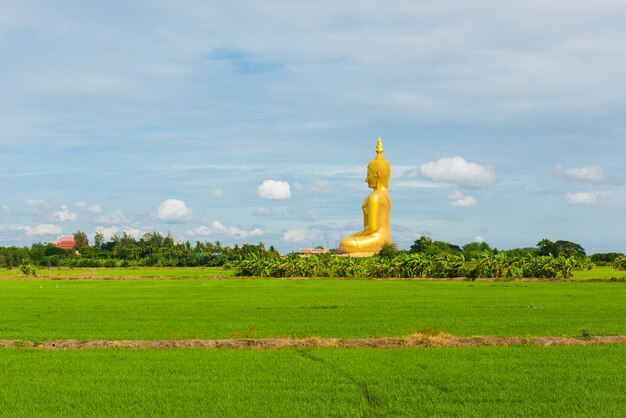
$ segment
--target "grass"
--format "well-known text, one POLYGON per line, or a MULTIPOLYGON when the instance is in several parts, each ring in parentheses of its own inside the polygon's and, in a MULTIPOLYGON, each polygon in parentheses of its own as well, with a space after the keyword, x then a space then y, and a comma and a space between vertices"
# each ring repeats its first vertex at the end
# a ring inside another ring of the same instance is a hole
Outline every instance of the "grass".
POLYGON ((34 349, 0 349, 0 414, 17 416, 318 416, 621 416, 626 399, 626 350, 621 346, 588 346, 584 347, 544 347, 429 349, 328 349, 252 351, 183 349, 179 350, 86 350, 46 352, 34 349))
POLYGON ((617 279, 626 280, 626 271, 621 270, 617 270, 611 267, 599 266, 601 267, 596 267, 590 270, 574 271, 574 280, 585 280, 602 279, 607 280, 613 278, 617 279))
POLYGON ((180 280, 86 281, 0 280, 0 339, 16 339, 40 341, 60 339, 142 339, 146 340, 167 339, 248 337, 330 337, 347 338, 407 335, 427 327, 458 336, 485 335, 508 336, 553 335, 626 335, 626 321, 622 320, 626 307, 626 283, 474 282, 428 281, 280 280, 260 279, 180 280))
MULTIPOLYGON (((621 416, 626 399, 626 345, 590 346, 381 349, 292 349, 270 350, 162 349, 118 349, 46 350, 27 348, 0 348, 0 416, 332 416, 621 416)), ((497 282, 237 279, 201 280, 223 275, 221 269, 138 269, 52 269, 57 279, 89 277, 131 277, 138 280, 35 280, 6 275, 0 270, 0 284, 0 338, 40 341, 59 339, 143 339, 299 337, 346 337, 402 336, 416 331, 439 330, 458 336, 481 335, 517 336, 560 335, 588 338, 594 335, 626 334, 626 283, 560 282, 497 282)))
MULTIPOLYGON (((127 268, 41 268, 37 269, 38 278, 57 279, 112 278, 141 278, 178 279, 182 278, 195 279, 200 279, 212 277, 230 277, 234 276, 234 270, 225 270, 220 267, 175 267, 171 268, 151 267, 131 267, 127 268)), ((573 279, 582 281, 596 279, 626 278, 626 271, 617 270, 610 267, 597 267, 591 270, 575 271, 573 279)), ((0 273, 0 279, 20 279, 25 277, 18 268, 11 269, 1 268, 0 273)))
MULTIPOLYGON (((225 270, 220 267, 176 267, 172 268, 156 267, 130 267, 126 268, 37 268, 37 278, 44 279, 87 279, 92 278, 96 279, 101 278, 142 278, 177 279, 181 278, 194 279, 200 279, 212 277, 228 277, 234 274, 234 270, 225 270)), ((18 268, 12 269, 0 269, 0 279, 20 279, 25 277, 18 268)))

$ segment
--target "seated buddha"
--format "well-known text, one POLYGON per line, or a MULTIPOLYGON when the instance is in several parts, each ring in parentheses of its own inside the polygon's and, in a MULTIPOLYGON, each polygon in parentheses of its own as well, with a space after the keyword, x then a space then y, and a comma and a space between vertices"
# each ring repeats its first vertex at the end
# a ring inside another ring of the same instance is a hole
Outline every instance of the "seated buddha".
POLYGON ((384 159, 382 143, 379 136, 376 147, 376 157, 368 164, 367 175, 365 181, 373 191, 366 197, 362 205, 364 229, 345 238, 340 242, 340 251, 352 256, 370 256, 380 251, 385 243, 392 243, 390 227, 390 218, 391 200, 388 193, 388 185, 390 177, 390 164, 384 159))

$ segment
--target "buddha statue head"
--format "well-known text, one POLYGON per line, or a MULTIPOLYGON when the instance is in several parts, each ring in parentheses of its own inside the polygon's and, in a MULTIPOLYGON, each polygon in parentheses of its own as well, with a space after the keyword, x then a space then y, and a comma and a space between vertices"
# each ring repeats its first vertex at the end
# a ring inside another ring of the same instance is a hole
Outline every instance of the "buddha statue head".
POLYGON ((365 180, 370 188, 378 188, 381 186, 388 188, 388 185, 391 173, 390 164, 387 162, 382 154, 383 150, 382 142, 379 136, 376 147, 376 157, 368 163, 368 168, 367 177, 365 180))

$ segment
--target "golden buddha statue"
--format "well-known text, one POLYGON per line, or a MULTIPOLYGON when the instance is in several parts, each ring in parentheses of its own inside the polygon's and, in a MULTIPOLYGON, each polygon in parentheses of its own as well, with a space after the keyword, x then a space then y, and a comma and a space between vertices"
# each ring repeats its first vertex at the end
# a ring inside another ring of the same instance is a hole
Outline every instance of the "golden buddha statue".
POLYGON ((378 137, 376 148, 376 157, 368 165, 367 176, 365 181, 373 190, 365 199, 362 206, 364 229, 343 239, 340 244, 340 251, 352 256, 370 256, 380 251, 385 243, 392 243, 390 227, 390 218, 391 200, 388 193, 388 185, 391 172, 389 164, 382 155, 383 149, 380 137, 378 137))

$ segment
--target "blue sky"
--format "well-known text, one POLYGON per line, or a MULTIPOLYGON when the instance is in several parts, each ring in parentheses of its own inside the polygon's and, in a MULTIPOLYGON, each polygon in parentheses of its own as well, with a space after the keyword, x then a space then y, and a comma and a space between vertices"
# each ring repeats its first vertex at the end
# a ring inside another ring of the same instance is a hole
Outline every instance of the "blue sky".
POLYGON ((26 245, 82 230, 92 236, 98 229, 108 235, 171 230, 176 238, 236 243, 261 241, 285 251, 316 245, 334 247, 342 237, 361 228, 360 204, 368 192, 364 179, 379 134, 391 165, 392 233, 400 248, 407 248, 420 234, 460 244, 482 239, 499 248, 534 246, 541 238, 573 240, 591 252, 626 250, 626 3, 614 0, 521 2, 480 0, 471 2, 427 1, 368 2, 204 1, 115 1, 1 2, 0 21, 0 245, 26 245))

